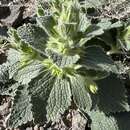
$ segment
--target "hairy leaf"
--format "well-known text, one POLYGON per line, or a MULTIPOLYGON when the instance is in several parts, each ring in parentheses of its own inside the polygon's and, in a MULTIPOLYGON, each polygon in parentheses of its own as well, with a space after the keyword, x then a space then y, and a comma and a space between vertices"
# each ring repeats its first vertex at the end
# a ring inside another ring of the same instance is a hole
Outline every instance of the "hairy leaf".
POLYGON ((86 86, 84 77, 80 76, 81 75, 77 75, 75 76, 70 78, 71 84, 72 93, 74 101, 78 107, 82 110, 83 110, 87 111, 91 109, 92 105, 92 101, 90 95, 87 90, 87 87, 86 86))
POLYGON ((19 63, 21 55, 20 54, 17 50, 13 49, 9 49, 7 53, 8 54, 7 61, 9 65, 9 78, 12 79, 12 78, 17 72, 19 68, 19 63))
POLYGON ((17 81, 22 83, 23 84, 28 84, 31 80, 32 79, 36 77, 41 73, 42 73, 43 68, 43 64, 42 64, 38 61, 33 61, 33 62, 26 66, 22 68, 14 75, 14 79, 17 81))
POLYGON ((81 16, 80 21, 78 27, 78 32, 83 32, 84 33, 88 28, 89 26, 90 28, 91 24, 87 18, 85 14, 81 14, 80 18, 81 16))
POLYGON ((116 120, 118 124, 119 130, 129 130, 130 126, 130 112, 122 112, 124 113, 119 113, 114 115, 114 117, 116 120))
POLYGON ((117 121, 113 118, 115 117, 105 115, 103 112, 97 111, 92 111, 87 114, 89 114, 92 121, 91 125, 91 129, 94 130, 120 130, 118 127, 117 121))
POLYGON ((121 42, 121 44, 127 49, 125 50, 130 50, 130 26, 129 26, 121 33, 121 38, 120 36, 121 39, 122 44, 121 42))
POLYGON ((50 96, 48 100, 47 113, 47 117, 49 120, 53 120, 53 121, 59 118, 60 114, 63 114, 68 108, 71 104, 71 93, 70 86, 69 82, 65 79, 63 79, 57 78, 54 85, 53 84, 53 88, 50 94, 50 96))
POLYGON ((27 86, 19 86, 19 87, 16 94, 14 98, 14 102, 12 110, 11 115, 9 122, 9 126, 17 128, 19 126, 23 124, 28 122, 29 121, 33 120, 33 117, 31 109, 32 109, 32 106, 30 100, 31 102, 31 98, 28 93, 29 93, 27 89, 27 86))
POLYGON ((5 83, 9 80, 8 66, 8 64, 4 63, 1 65, 0 66, 0 82, 5 83))
POLYGON ((27 25, 24 25, 18 28, 17 31, 18 35, 22 41, 23 41, 31 46, 31 47, 39 52, 44 53, 45 47, 46 45, 47 35, 43 29, 35 25, 29 24, 25 24, 27 25))
POLYGON ((46 108, 48 104, 47 105, 47 101, 51 92, 51 90, 52 90, 55 79, 54 78, 50 73, 51 72, 47 72, 45 69, 45 72, 44 72, 30 82, 29 87, 29 92, 31 96, 31 103, 33 104, 32 109, 34 117, 35 122, 37 123, 41 123, 45 121, 46 121, 46 116, 47 112, 46 108))
POLYGON ((85 4, 83 6, 86 8, 92 8, 92 7, 96 8, 97 6, 97 8, 100 7, 101 7, 106 4, 106 0, 95 0, 97 1, 93 0, 83 0, 82 4, 83 3, 85 4))
POLYGON ((47 52, 50 57, 54 62, 55 64, 62 68, 65 67, 70 66, 68 65, 76 64, 74 63, 78 62, 79 58, 80 59, 79 55, 71 55, 73 56, 69 55, 62 55, 51 51, 47 51, 47 52))
POLYGON ((29 121, 34 120, 35 123, 41 123, 45 121, 46 121, 46 111, 47 101, 49 97, 51 90, 53 86, 54 79, 50 74, 50 73, 45 71, 33 80, 31 81, 29 85, 25 85, 19 86, 18 91, 17 89, 16 95, 14 98, 14 103, 11 115, 10 121, 9 123, 11 127, 15 127, 15 128, 23 124, 23 123, 27 123, 29 121))
POLYGON ((89 40, 95 37, 96 36, 100 35, 104 33, 103 29, 97 26, 93 25, 92 25, 87 29, 86 34, 86 38, 90 39, 89 40))
POLYGON ((104 30, 109 30, 114 28, 118 28, 123 26, 123 23, 120 21, 113 23, 109 20, 107 19, 101 19, 101 21, 96 25, 98 26, 104 30))
POLYGON ((37 23, 40 27, 44 29, 47 34, 49 35, 53 34, 53 27, 55 24, 55 22, 52 16, 50 15, 45 15, 47 16, 37 17, 37 23))
POLYGON ((84 37, 81 37, 79 44, 81 46, 83 46, 85 43, 87 46, 87 42, 93 38, 96 38, 94 37, 99 36, 103 34, 104 32, 102 28, 98 26, 92 25, 88 27, 87 28, 84 34, 84 37))
POLYGON ((128 112, 119 113, 112 115, 113 114, 109 115, 105 115, 103 112, 97 111, 92 111, 88 113, 92 121, 91 124, 91 129, 94 130, 129 130, 130 126, 130 113, 128 112))
POLYGON ((106 113, 114 112, 115 114, 115 112, 128 111, 130 110, 127 99, 125 87, 121 80, 117 76, 112 74, 108 77, 102 80, 97 81, 98 89, 99 87, 98 93, 99 103, 98 101, 98 106, 100 110, 106 113))
POLYGON ((110 75, 111 74, 105 71, 101 71, 93 70, 89 69, 89 70, 83 67, 82 67, 78 69, 78 72, 83 75, 90 79, 94 80, 98 80, 103 79, 110 75))
POLYGON ((80 58, 82 58, 81 60, 81 64, 87 69, 92 69, 102 71, 111 72, 118 73, 118 71, 117 67, 114 63, 114 62, 110 57, 105 54, 105 53, 100 47, 96 46, 89 46, 91 47, 87 47, 85 50, 85 54, 80 58))

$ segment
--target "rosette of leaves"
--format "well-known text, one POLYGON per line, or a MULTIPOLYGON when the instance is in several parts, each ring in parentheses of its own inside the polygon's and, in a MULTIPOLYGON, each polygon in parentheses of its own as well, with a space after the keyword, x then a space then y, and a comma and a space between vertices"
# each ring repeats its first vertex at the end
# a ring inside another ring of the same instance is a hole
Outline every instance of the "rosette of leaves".
POLYGON ((86 17, 85 13, 81 10, 78 0, 55 0, 47 2, 47 11, 40 5, 38 6, 37 17, 36 16, 37 24, 25 24, 17 29, 10 29, 9 34, 9 39, 12 46, 8 51, 8 56, 7 61, 9 69, 9 79, 13 79, 19 83, 8 89, 14 89, 13 93, 14 101, 9 123, 9 126, 13 127, 17 127, 32 120, 35 123, 42 123, 46 121, 57 121, 65 111, 70 107, 73 100, 79 110, 88 114, 92 120, 92 130, 97 130, 96 126, 99 124, 98 130, 110 130, 108 125, 103 126, 106 119, 108 124, 112 125, 113 130, 125 130, 119 128, 115 118, 107 116, 117 112, 125 111, 129 111, 129 106, 127 100, 125 87, 118 77, 118 69, 114 62, 105 52, 100 46, 90 45, 87 44, 89 40, 104 33, 104 30, 99 26, 91 24, 86 17), (105 119, 99 122, 100 117, 105 119), (93 115, 93 111, 97 111, 97 113, 93 115), (102 112, 98 114, 98 111, 102 112))

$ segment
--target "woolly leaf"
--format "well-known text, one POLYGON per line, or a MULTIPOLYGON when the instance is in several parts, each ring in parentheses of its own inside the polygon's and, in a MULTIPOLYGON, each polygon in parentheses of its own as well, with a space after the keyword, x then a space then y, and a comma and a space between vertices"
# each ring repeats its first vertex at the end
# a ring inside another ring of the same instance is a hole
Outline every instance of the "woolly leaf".
POLYGON ((105 115, 104 113, 97 110, 98 111, 92 111, 88 113, 92 121, 91 124, 91 129, 94 130, 129 130, 130 126, 130 113, 128 112, 119 113, 112 115, 113 114, 109 115, 105 115))
POLYGON ((100 110, 106 113, 114 112, 115 114, 115 112, 128 111, 130 110, 127 99, 125 87, 122 82, 117 76, 112 74, 108 77, 102 80, 97 81, 98 89, 99 87, 98 94, 99 101, 98 102, 98 106, 100 110))
POLYGON ((118 124, 119 130, 129 130, 130 126, 130 112, 122 112, 124 113, 119 113, 114 115, 115 118, 118 124))
POLYGON ((0 64, 0 82, 5 83, 9 80, 8 67, 9 66, 5 63, 4 62, 1 66, 0 64))
POLYGON ((71 104, 71 94, 69 82, 65 79, 61 79, 57 78, 54 85, 53 84, 53 88, 50 94, 48 101, 47 112, 47 116, 48 120, 53 120, 53 121, 59 118, 60 114, 63 114, 65 111, 71 104))
POLYGON ((106 4, 106 0, 95 0, 97 1, 93 0, 83 0, 83 3, 82 1, 84 8, 94 8, 92 7, 97 8, 101 7, 106 4))
POLYGON ((105 53, 100 47, 96 46, 89 46, 91 47, 87 47, 85 51, 85 53, 82 57, 81 61, 80 61, 83 66, 87 69, 92 69, 102 71, 111 72, 118 73, 118 71, 117 67, 114 63, 114 62, 110 57, 105 54, 105 53))
POLYGON ((80 20, 78 27, 78 32, 83 32, 84 33, 87 29, 87 28, 91 26, 91 25, 85 14, 83 16, 83 14, 79 17, 81 17, 80 20))
POLYGON ((121 35, 121 38, 124 45, 126 49, 126 50, 130 50, 130 26, 128 26, 123 32, 121 35))
POLYGON ((31 80, 32 79, 36 77, 41 73, 42 73, 43 67, 43 63, 42 65, 39 61, 35 61, 26 66, 21 68, 22 69, 18 69, 20 70, 15 74, 13 78, 17 81, 23 84, 28 84, 31 80))
POLYGON ((28 122, 29 121, 33 120, 32 110, 30 109, 32 109, 32 105, 30 101, 31 100, 31 96, 30 98, 29 93, 27 89, 27 86, 19 86, 15 96, 14 98, 14 102, 13 107, 11 113, 11 115, 9 121, 9 125, 10 127, 14 127, 16 128, 21 125, 28 122))
POLYGON ((75 76, 70 78, 71 84, 72 93, 74 101, 79 108, 86 111, 90 110, 92 106, 92 101, 90 95, 87 90, 87 87, 86 86, 84 77, 80 76, 81 75, 77 75, 75 76))
POLYGON ((43 29, 35 25, 29 24, 25 24, 27 25, 24 25, 18 28, 17 31, 18 35, 22 41, 23 41, 31 46, 31 47, 39 52, 44 53, 45 45, 46 45, 47 35, 43 29))
POLYGON ((118 28, 123 26, 123 23, 120 21, 113 23, 108 19, 101 19, 101 21, 96 25, 98 26, 104 30, 109 30, 114 28, 118 28))
POLYGON ((94 130, 120 130, 118 127, 117 121, 113 118, 115 117, 105 115, 103 112, 97 111, 92 111, 87 114, 89 114, 92 121, 91 125, 91 129, 94 130))
POLYGON ((52 30, 54 25, 55 25, 55 22, 52 16, 50 15, 46 16, 48 15, 41 17, 37 17, 36 21, 37 19, 37 24, 42 28, 43 28, 48 35, 52 34, 52 30))
POLYGON ((105 71, 98 71, 89 69, 89 70, 83 67, 82 67, 78 69, 78 72, 81 72, 79 73, 89 78, 90 79, 94 80, 98 80, 103 79, 110 75, 111 74, 105 71))
POLYGON ((86 30, 83 38, 81 36, 81 39, 79 43, 80 46, 82 46, 87 43, 87 42, 93 38, 96 38, 94 37, 99 36, 104 33, 103 29, 100 27, 93 25, 89 25, 91 26, 88 26, 86 30))
POLYGON ((71 55, 73 56, 67 55, 63 55, 56 53, 52 51, 47 51, 47 52, 51 59, 53 59, 53 62, 57 65, 62 68, 62 67, 66 67, 70 65, 75 64, 77 61, 78 63, 79 58, 80 59, 79 55, 71 55))
POLYGON ((34 117, 35 124, 36 123, 41 123, 47 120, 46 117, 47 112, 46 108, 48 104, 47 105, 47 101, 48 99, 50 94, 53 87, 54 81, 55 81, 53 76, 49 73, 51 72, 47 72, 45 69, 45 72, 44 72, 30 82, 29 86, 29 90, 31 97, 31 103, 33 104, 32 109, 34 117))
POLYGON ((14 75, 15 75, 19 68, 19 63, 21 55, 20 54, 17 50, 13 49, 9 49, 7 53, 8 57, 7 55, 7 61, 9 65, 9 77, 11 80, 14 75))

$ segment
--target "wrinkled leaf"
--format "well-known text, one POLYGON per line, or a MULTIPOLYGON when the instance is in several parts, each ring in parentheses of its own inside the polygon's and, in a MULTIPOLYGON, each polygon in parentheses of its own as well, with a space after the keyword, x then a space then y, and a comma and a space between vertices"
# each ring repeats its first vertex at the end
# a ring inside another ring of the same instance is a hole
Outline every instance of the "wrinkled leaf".
POLYGON ((127 97, 126 94, 126 90, 124 85, 121 80, 122 79, 120 79, 115 75, 110 75, 110 76, 102 80, 97 81, 98 89, 99 87, 98 93, 98 97, 96 98, 99 98, 98 106, 100 110, 106 113, 112 113, 110 112, 116 113, 114 112, 128 111, 130 110, 130 106, 129 108, 127 97))
POLYGON ((79 75, 74 76, 76 77, 72 77, 70 78, 71 84, 71 89, 74 101, 77 106, 82 110, 89 111, 91 109, 92 105, 92 101, 90 95, 87 90, 87 82, 85 85, 85 81, 84 77, 83 77, 79 75))
POLYGON ((105 115, 103 112, 97 111, 92 111, 87 114, 89 114, 92 121, 91 125, 91 129, 94 130, 120 130, 118 127, 117 121, 113 118, 115 117, 105 115))
POLYGON ((59 118, 61 114, 63 114, 68 108, 71 104, 71 93, 70 86, 69 82, 65 79, 61 79, 57 78, 54 85, 53 84, 53 89, 52 89, 48 100, 47 113, 47 117, 49 120, 53 120, 53 121, 59 118))
POLYGON ((47 35, 43 29, 35 25, 29 24, 25 24, 27 25, 24 25, 18 28, 17 31, 18 35, 22 41, 23 41, 29 45, 34 49, 38 51, 39 52, 44 53, 45 47, 46 45, 47 35))
POLYGON ((9 126, 17 128, 19 126, 23 124, 28 122, 29 121, 33 120, 32 110, 30 109, 32 109, 31 98, 27 89, 27 86, 19 86, 19 87, 14 98, 14 102, 13 107, 11 113, 11 115, 9 121, 9 126))
POLYGON ((113 60, 108 56, 107 56, 103 50, 104 49, 99 48, 101 47, 95 46, 89 46, 91 47, 87 47, 85 50, 85 54, 81 57, 81 61, 80 61, 83 66, 87 69, 91 69, 100 71, 104 71, 109 72, 118 73, 118 70, 116 65, 115 65, 113 60))
POLYGON ((42 65, 39 61, 35 61, 26 66, 20 69, 19 70, 14 76, 13 78, 17 81, 23 84, 28 84, 31 80, 32 79, 36 77, 41 73, 42 73, 43 67, 43 63, 42 65))

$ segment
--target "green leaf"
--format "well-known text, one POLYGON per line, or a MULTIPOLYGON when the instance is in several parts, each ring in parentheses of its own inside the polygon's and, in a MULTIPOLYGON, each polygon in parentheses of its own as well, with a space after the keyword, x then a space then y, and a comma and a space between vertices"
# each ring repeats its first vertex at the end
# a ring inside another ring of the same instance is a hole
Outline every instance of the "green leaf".
POLYGON ((7 62, 9 65, 9 79, 13 79, 12 78, 17 72, 19 68, 19 62, 20 64, 19 60, 20 62, 20 56, 21 58, 20 52, 17 51, 17 50, 10 48, 7 52, 7 62))
POLYGON ((16 128, 21 125, 33 120, 33 117, 31 109, 32 109, 31 98, 28 93, 29 93, 27 89, 27 86, 19 86, 19 87, 16 94, 14 98, 13 109, 12 107, 11 115, 9 121, 9 126, 12 127, 16 128))
POLYGON ((107 113, 115 112, 128 111, 130 110, 130 106, 129 108, 127 97, 126 94, 126 90, 124 85, 121 80, 117 76, 112 74, 108 77, 102 80, 97 81, 98 89, 99 87, 97 98, 99 99, 98 104, 99 109, 104 112, 107 113))
POLYGON ((41 73, 42 73, 43 69, 43 64, 38 61, 33 61, 33 62, 26 66, 21 68, 22 69, 18 69, 20 70, 15 74, 13 78, 17 81, 23 84, 28 84, 31 80, 32 79, 36 77, 41 73))
POLYGON ((122 112, 124 113, 119 113, 114 115, 115 118, 118 124, 119 130, 129 130, 130 128, 130 112, 122 112))
POLYGON ((42 123, 47 120, 46 117, 47 112, 46 108, 48 104, 47 101, 51 92, 51 91, 53 87, 54 81, 55 83, 55 79, 51 74, 51 73, 45 70, 45 72, 44 72, 34 79, 29 83, 29 92, 31 96, 31 103, 33 104, 32 109, 34 117, 35 124, 36 123, 42 123))
POLYGON ((101 19, 101 21, 96 25, 98 26, 104 30, 107 30, 111 28, 111 24, 113 24, 109 21, 111 20, 105 19, 101 19))
POLYGON ((87 86, 86 88, 87 83, 85 81, 84 77, 80 76, 81 75, 77 75, 75 76, 70 78, 72 93, 74 101, 79 108, 79 109, 83 110, 88 111, 91 109, 92 105, 92 101, 90 95, 87 90, 87 86))
POLYGON ((83 39, 82 37, 79 43, 80 46, 84 46, 82 45, 87 44, 87 42, 93 38, 96 38, 94 37, 99 36, 103 34, 104 32, 102 28, 94 25, 90 25, 92 26, 87 27, 87 29, 85 33, 83 39))
POLYGON ((37 5, 37 16, 44 16, 45 13, 43 7, 42 8, 42 3, 41 2, 43 1, 39 0, 36 2, 38 2, 37 5))
POLYGON ((86 36, 89 40, 95 37, 96 36, 98 36, 104 33, 103 29, 97 26, 91 25, 88 29, 86 33, 86 36))
POLYGON ((31 24, 27 24, 25 25, 24 23, 24 25, 18 28, 17 31, 18 35, 22 41, 23 41, 28 44, 34 49, 41 53, 44 53, 45 47, 46 45, 47 35, 43 29, 35 25, 31 24))
POLYGON ((122 21, 118 21, 116 22, 111 25, 111 29, 115 28, 119 28, 123 26, 123 22, 122 21))
POLYGON ((85 49, 85 54, 81 57, 81 61, 80 62, 83 66, 84 67, 87 69, 91 69, 101 71, 111 72, 118 73, 118 71, 117 67, 114 63, 114 62, 110 57, 106 55, 104 51, 102 50, 103 49, 97 46, 90 46, 85 49))
POLYGON ((108 19, 101 19, 101 21, 96 25, 98 26, 104 30, 109 30, 114 28, 118 28, 123 26, 123 23, 120 21, 113 23, 108 19))
POLYGON ((56 79, 50 74, 51 73, 46 71, 40 75, 36 78, 30 82, 30 85, 29 90, 31 95, 32 95, 31 99, 32 99, 33 108, 32 109, 34 117, 35 122, 39 123, 40 122, 46 121, 48 119, 49 120, 53 120, 53 121, 59 118, 61 114, 63 114, 66 109, 70 106, 71 100, 71 93, 69 83, 66 79, 56 79), (46 117, 47 115, 47 118, 46 117))
POLYGON ((85 4, 83 5, 85 9, 86 8, 94 8, 92 7, 97 8, 101 7, 106 4, 106 0, 95 0, 97 1, 93 0, 83 0, 82 4, 83 3, 85 4))
POLYGON ((80 58, 80 56, 78 55, 64 55, 56 53, 52 51, 48 50, 47 52, 49 56, 53 61, 56 65, 62 68, 64 67, 68 67, 68 66, 76 63, 76 61, 77 63, 80 58))
POLYGON ((91 26, 91 24, 88 19, 87 20, 86 14, 81 14, 80 18, 81 16, 80 21, 78 27, 78 32, 83 32, 84 33, 87 29, 87 28, 91 26))
POLYGON ((8 67, 9 66, 5 63, 4 62, 1 66, 0 64, 0 82, 5 83, 9 80, 8 67))
POLYGON ((89 114, 92 121, 91 126, 91 130, 120 130, 118 127, 117 121, 116 121, 114 117, 105 115, 103 112, 97 111, 92 111, 87 114, 89 114))
POLYGON ((46 112, 47 100, 49 97, 49 95, 53 85, 54 79, 50 74, 50 73, 45 71, 45 72, 40 75, 36 78, 29 84, 31 86, 25 85, 19 86, 19 87, 14 98, 14 103, 10 118, 9 125, 16 128, 21 125, 28 122, 29 121, 34 120, 36 124, 37 123, 41 123, 44 121, 46 121, 46 112))
POLYGON ((111 47, 112 50, 114 46, 115 48, 116 46, 116 41, 113 36, 113 32, 112 34, 111 31, 104 31, 106 32, 102 35, 101 35, 99 39, 103 41, 104 41, 105 44, 111 47))
POLYGON ((61 79, 57 78, 54 85, 53 84, 53 88, 51 92, 48 100, 47 113, 47 119, 49 120, 53 120, 53 121, 59 118, 61 114, 63 114, 68 108, 71 104, 71 94, 70 85, 68 81, 66 80, 68 79, 61 79))
MULTIPOLYGON (((98 80, 103 79, 109 76, 109 73, 108 73, 104 71, 99 71, 91 70, 87 70, 83 72, 85 76, 89 78, 90 79, 94 80, 98 80)), ((83 67, 83 69, 82 72, 84 69, 83 67)))
POLYGON ((120 41, 121 39, 122 45, 123 43, 125 47, 128 52, 130 49, 130 26, 128 26, 121 34, 120 39, 121 37, 120 41))
POLYGON ((8 39, 13 47, 15 47, 19 48, 20 44, 20 39, 17 33, 17 30, 13 28, 9 28, 8 32, 9 38, 8 39))
POLYGON ((104 113, 97 110, 98 111, 92 111, 88 113, 92 121, 91 126, 91 130, 129 130, 130 126, 130 114, 129 112, 117 113, 118 114, 105 115, 104 113))
POLYGON ((89 70, 83 67, 81 67, 76 71, 79 73, 89 79, 96 80, 100 80, 105 78, 109 76, 110 74, 110 73, 105 71, 101 71, 90 69, 89 70))
POLYGON ((55 24, 55 22, 52 16, 50 15, 45 15, 47 16, 39 17, 36 18, 37 22, 38 25, 45 30, 45 32, 49 35, 53 33, 53 27, 55 24))

